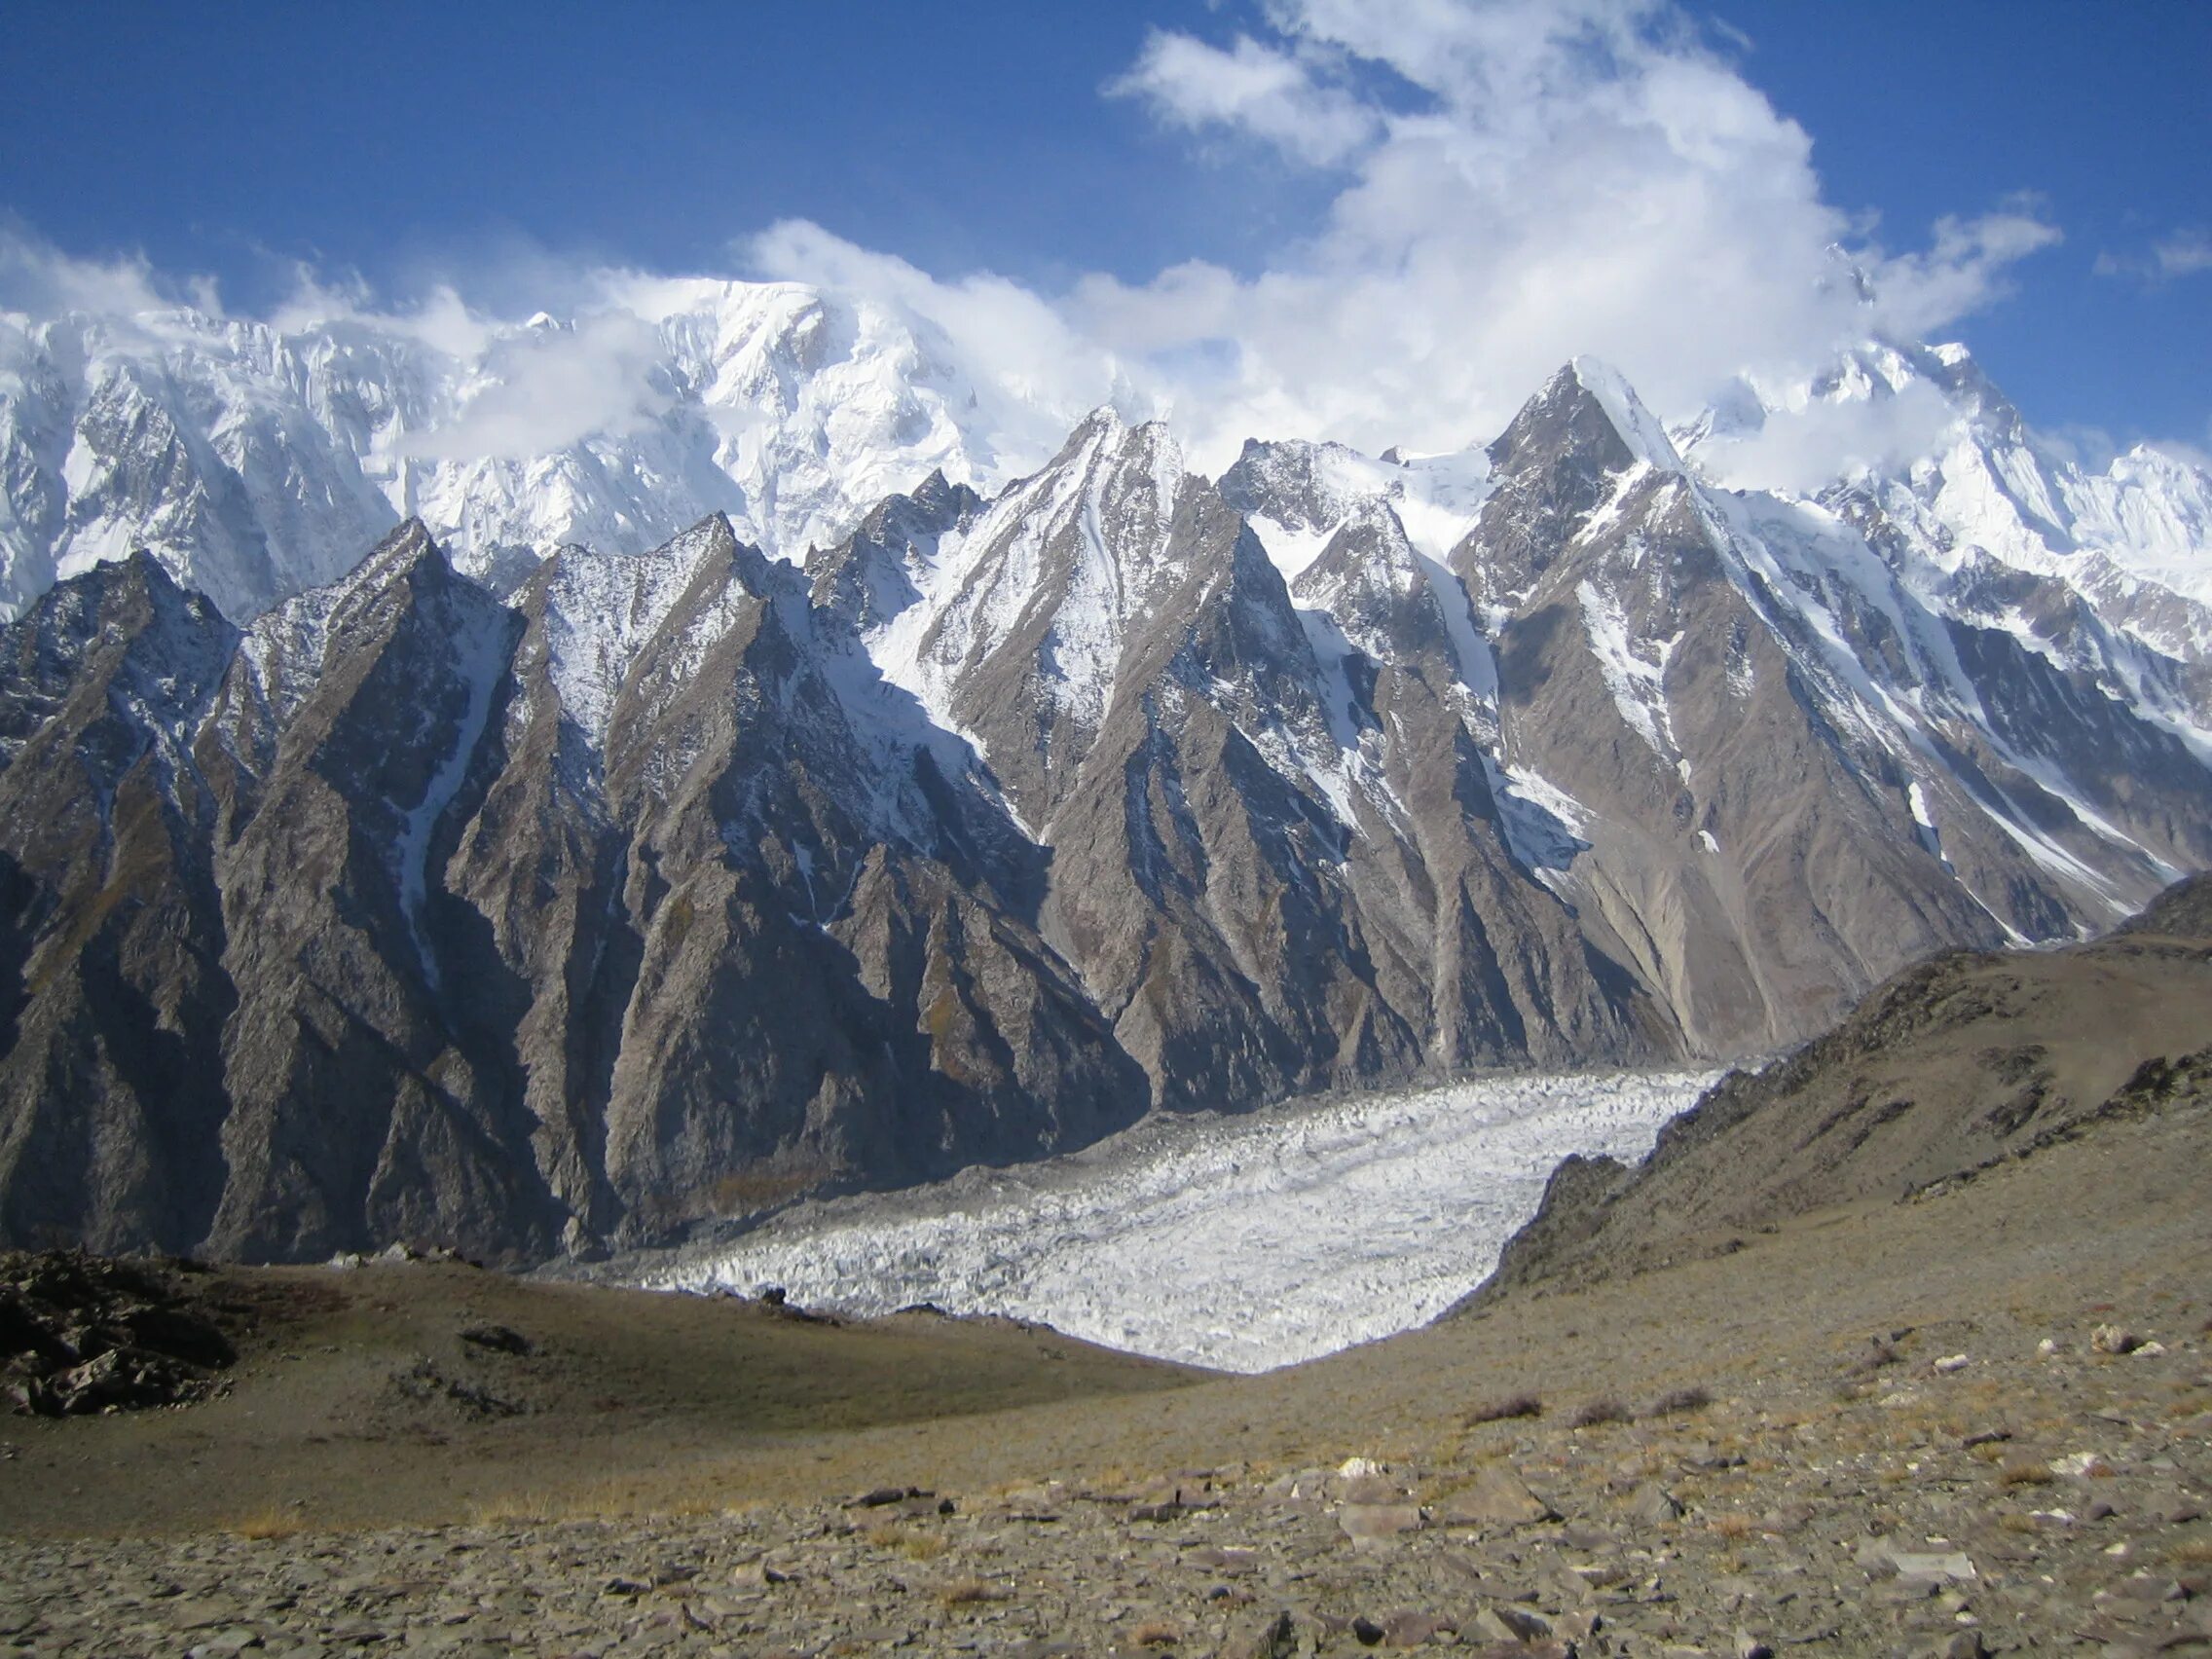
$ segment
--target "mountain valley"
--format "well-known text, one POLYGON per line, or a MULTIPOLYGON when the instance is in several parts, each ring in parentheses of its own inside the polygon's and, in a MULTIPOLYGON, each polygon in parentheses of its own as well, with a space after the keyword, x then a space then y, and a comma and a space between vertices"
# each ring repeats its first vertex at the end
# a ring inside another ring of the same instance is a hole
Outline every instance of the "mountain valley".
POLYGON ((1246 0, 1129 6, 180 6, 33 0, 0 15, 0 1658, 1351 1659, 1454 1650, 1488 1659, 2212 1659, 2212 6, 1844 9, 1722 0, 1246 0))
POLYGON ((239 1350, 210 1400, 183 1410, 13 1420, 0 1440, 0 1628, 20 1649, 124 1653, 171 1646, 319 1652, 385 1644, 729 1652, 896 1644, 915 1651, 1346 1653, 1444 1643, 1503 1655, 1655 1656, 1768 1649, 1953 1656, 2033 1651, 2186 1652, 2204 1643, 2212 1494, 2204 1068, 2130 1014, 2138 967, 2200 989, 2212 945, 2200 880, 2127 933, 2051 956, 1997 952, 1907 970, 1799 1058, 1714 1090, 1620 1198, 1565 1226, 1579 1181, 1564 1176, 1477 1308, 1419 1331, 1257 1378, 1227 1378, 1107 1353, 1032 1325, 912 1309, 878 1321, 838 1322, 779 1297, 672 1296, 548 1283, 421 1259, 183 1272, 183 1297, 226 1321, 239 1350), (1854 1146, 1824 1122, 1870 1067, 1928 1071, 2046 1044, 2044 1133, 1923 1100, 1854 1146), (1639 1191, 1728 1151, 1740 1129, 1748 1161, 1792 1174, 1640 1249, 1575 1250, 1640 1224, 1639 1191), (1867 1194, 1809 1203, 1804 1185, 1861 1168, 1867 1194), (1908 1147, 1916 1177, 1901 1193, 1883 1175, 1908 1147))
MULTIPOLYGON (((1253 443, 1218 481, 1192 471, 1168 427, 1093 411, 1042 467, 981 494, 988 434, 929 416, 918 451, 855 419, 876 406, 982 410, 999 432, 1046 419, 958 400, 882 319, 742 284, 708 296, 719 391, 825 437, 829 483, 777 519, 760 488, 655 547, 489 541, 450 500, 451 542, 410 517, 333 581, 370 508, 312 528, 210 484, 208 452, 142 412, 104 464, 123 496, 20 473, 13 555, 41 489, 138 515, 73 547, 150 546, 25 595, 0 642, 0 870, 12 1000, 0 1071, 0 1237, 294 1261, 405 1240, 516 1262, 660 1242, 805 1195, 902 1185, 1085 1146, 1145 1116, 1523 1068, 1680 1064, 1773 1051, 1809 1037, 1882 977, 1931 950, 2093 934, 2212 856, 2212 611, 2185 550, 2205 544, 2203 477, 2146 458, 2092 477, 2042 447, 1960 352, 1869 345, 1803 395, 1847 403, 1940 393, 1951 448, 1899 475, 1852 471, 1815 498, 1724 489, 1733 454, 1788 409, 1751 387, 1671 432, 1601 363, 1564 367, 1488 449, 1414 461, 1298 442, 1253 443), (169 516, 181 488, 292 527, 287 552, 243 587, 169 516), (863 509, 861 491, 928 462, 940 469, 863 509)), ((286 341, 313 394, 288 431, 384 454, 334 414, 331 345, 286 341)), ((263 374, 278 343, 235 325, 219 349, 179 316, 191 373, 263 374)), ((128 344, 108 344, 102 387, 138 386, 128 344)))

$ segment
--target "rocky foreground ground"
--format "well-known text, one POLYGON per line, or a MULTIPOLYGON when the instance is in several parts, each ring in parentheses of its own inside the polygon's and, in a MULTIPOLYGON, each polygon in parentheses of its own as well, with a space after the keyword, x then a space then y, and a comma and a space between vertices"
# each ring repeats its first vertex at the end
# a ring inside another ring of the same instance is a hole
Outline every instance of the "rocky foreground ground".
POLYGON ((1541 1416, 1475 1424, 1436 1454, 1279 1472, 1243 1463, 1139 1478, 1050 1480, 940 1494, 894 1487, 820 1503, 617 1521, 515 1517, 431 1528, 317 1534, 281 1513, 188 1539, 18 1543, 0 1576, 0 1641, 18 1652, 860 1653, 1343 1652, 1453 1643, 1511 1654, 1993 1653, 2075 1647, 2113 1655, 2212 1650, 2212 1382, 2202 1330, 2174 1330, 2120 1354, 2140 1333, 2108 1323, 2060 1331, 2046 1353, 2009 1334, 2003 1347, 1945 1352, 1936 1333, 1905 1333, 1843 1359, 1830 1389, 1784 1382, 1705 1400, 1543 1402, 1541 1416))
MULTIPOLYGON (((239 1354, 198 1404, 0 1420, 0 1653, 624 1653, 1229 1654, 1254 1659, 1454 1645, 1504 1656, 2212 1654, 2212 1110, 2191 1001, 2145 1024, 2212 952, 2171 937, 2098 953, 1950 968, 1926 1019, 1873 1033, 1786 1099, 1682 1128, 1641 1177, 1606 1176, 1595 1209, 1547 1198, 1552 1245, 1456 1318, 1318 1362, 1255 1378, 1221 1378, 1105 1352, 1034 1326, 918 1313, 847 1325, 784 1306, 520 1281, 450 1262, 218 1272, 177 1291, 180 1308, 221 1317, 239 1354), (1936 1156, 1935 1100, 2001 1133, 1936 1156), (2087 1013, 2041 977, 2051 966, 2118 993, 2087 1013), (1800 1166, 1817 1152, 1824 1178, 1858 1197, 1820 1206, 1800 1166), (1957 1080, 1988 1077, 2026 1095, 1983 1099, 1957 1080)), ((41 1331, 136 1350, 142 1293, 67 1316, 59 1292, 28 1284, 41 1331)))
MULTIPOLYGON (((1508 1299, 1472 1316, 1290 1372, 768 1442, 659 1471, 657 1487, 531 1492, 527 1467, 466 1520, 321 1530, 330 1492, 145 1537, 18 1536, 0 1551, 0 1651, 104 1654, 265 1652, 803 1653, 1343 1653, 1441 1644, 1521 1655, 2151 1653, 2212 1650, 2212 1235, 2203 1211, 2203 1109, 2189 1108, 2054 1148, 1940 1193, 1817 1215, 1617 1283, 1508 1299)), ((18 1469, 55 1489, 99 1472, 85 1435, 135 1426, 105 1417, 1 1425, 0 1498, 31 1505, 18 1469)), ((465 1463, 494 1443, 381 1430, 394 1486, 422 1456, 465 1463)), ((229 1398, 142 1419, 211 1423, 278 1394, 248 1352, 229 1398)), ((147 1486, 194 1477, 182 1454, 119 1466, 147 1486)), ((461 1283, 459 1270, 411 1268, 381 1282, 461 1283)), ((860 1343, 867 1331, 795 1326, 808 1342, 860 1343)), ((530 1295, 490 1274, 473 1296, 530 1295)), ((484 1435, 527 1431, 528 1416, 487 1425, 484 1435)))

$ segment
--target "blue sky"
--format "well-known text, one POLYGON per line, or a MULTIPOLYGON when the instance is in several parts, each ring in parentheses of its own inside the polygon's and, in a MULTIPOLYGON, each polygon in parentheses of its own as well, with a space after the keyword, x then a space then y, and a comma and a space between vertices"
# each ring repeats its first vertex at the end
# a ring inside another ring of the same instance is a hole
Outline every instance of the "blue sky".
MULTIPOLYGON (((1611 108, 1623 37, 1497 65, 1468 57, 1431 75, 1416 13, 1397 33, 1346 20, 1345 1, 1103 6, 1010 3, 754 5, 248 4, 210 8, 16 0, 0 18, 14 70, 0 116, 0 205, 24 233, 81 259, 141 254, 159 274, 214 276, 226 307, 253 314, 280 302, 304 261, 329 281, 358 276, 389 306, 444 280, 489 311, 522 313, 583 265, 747 273, 764 264, 757 234, 782 220, 810 220, 842 249, 893 256, 942 281, 991 270, 1035 290, 1120 351, 1203 361, 1228 333, 1257 364, 1307 322, 1344 332, 1276 276, 1341 282, 1430 273, 1369 303, 1437 308, 1423 327, 1367 339, 1370 353, 1424 340, 1526 378, 1513 339, 1456 320, 1604 254, 1604 238, 1545 246, 1545 190, 1560 198, 1626 175, 1619 202, 1660 220, 1700 203, 1696 231, 1622 252, 1620 280, 1642 288, 1583 294, 1599 348, 1677 391, 1728 354, 1778 350, 1812 325, 1779 299, 1826 213, 1891 261, 1902 317, 1965 340, 2038 424, 2212 443, 2212 6, 2190 4, 1765 4, 1729 0, 1639 18, 1625 54, 1640 89, 1687 62, 1754 91, 1811 136, 1809 170, 1776 187, 1757 170, 1788 171, 1788 128, 1764 125, 1710 176, 1633 178, 1634 150, 1597 148, 1571 167, 1589 108, 1611 108), (1436 203, 1436 215, 1515 222, 1521 255, 1493 266, 1481 231, 1422 226, 1418 149, 1393 125, 1406 116, 1459 122, 1482 140, 1455 165, 1501 169, 1480 192, 1436 203), (1641 365, 1637 332, 1666 333, 1673 308, 1756 314, 1751 324, 1641 365), (1482 101, 1507 87, 1536 87, 1560 120, 1520 131, 1482 101), (1942 246, 1932 227, 1945 215, 1982 226, 1980 242, 1942 246), (1755 234, 1770 217, 1786 227, 1773 261, 1755 234), (1204 279, 1161 284, 1161 274, 1195 260, 1204 279), (1702 272, 1747 267, 1709 296, 1702 272), (1247 338, 1235 318, 1280 304, 1247 338)), ((1360 395, 1285 374, 1246 398, 1238 418, 1362 421, 1360 395)), ((1573 340, 1572 312, 1525 318, 1534 354, 1573 340)), ((1481 37, 1493 56, 1533 50, 1522 28, 1481 37)), ((1690 150, 1742 136, 1715 124, 1681 140, 1690 150)), ((1349 351, 1326 373, 1356 377, 1349 351)))

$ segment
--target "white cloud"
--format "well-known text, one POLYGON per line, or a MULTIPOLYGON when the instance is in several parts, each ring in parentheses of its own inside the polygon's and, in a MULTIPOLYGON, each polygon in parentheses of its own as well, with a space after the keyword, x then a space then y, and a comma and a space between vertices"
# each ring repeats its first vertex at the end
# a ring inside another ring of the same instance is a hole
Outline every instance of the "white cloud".
POLYGON ((18 224, 0 218, 0 307, 39 316, 77 313, 102 316, 148 315, 190 306, 218 318, 223 313, 214 284, 206 277, 194 277, 178 282, 166 281, 141 252, 102 258, 81 258, 68 255, 18 224))
POLYGON ((2194 440, 2178 438, 2157 439, 2149 441, 2146 447, 2167 459, 2212 474, 2212 420, 2208 420, 2198 437, 2194 440))
POLYGON ((1294 55, 1241 35, 1225 51, 1184 34, 1154 30, 1136 65, 1109 85, 1110 93, 1142 98, 1163 122, 1193 129, 1215 126, 1238 128, 1306 161, 1326 166, 1364 146, 1380 129, 1380 118, 1340 90, 1320 86, 1294 55))
POLYGON ((2121 446, 2110 431, 2101 426, 2083 423, 2063 423, 2053 426, 2039 426, 2036 437, 2066 461, 2086 471, 2103 472, 2121 452, 2121 446))
MULTIPOLYGON (((1198 465, 1225 465, 1244 437, 1301 435, 1432 452, 1489 439, 1560 363, 1587 352, 1615 363, 1663 415, 1687 415, 1735 375, 1807 379, 1872 331, 1920 339, 2002 296, 2012 268, 2059 236, 2031 204, 1940 221, 1901 250, 1825 197, 1807 132, 1780 113, 1673 0, 1262 0, 1262 25, 1218 40, 1158 30, 1108 92, 1139 100, 1170 130, 1248 137, 1265 157, 1212 145, 1211 165, 1304 168, 1334 193, 1323 216, 1239 269, 1187 260, 1139 281, 1093 274, 1049 295, 986 273, 944 278, 799 220, 777 225, 738 245, 747 272, 869 297, 911 323, 924 347, 917 373, 975 385, 1000 471, 1034 464, 1064 435, 1061 416, 1108 400, 1131 414, 1169 411, 1198 465)), ((303 273, 279 324, 345 318, 383 327, 481 370, 473 395, 416 443, 435 455, 534 453, 655 419, 672 391, 654 377, 651 335, 702 279, 616 271, 525 247, 501 251, 498 271, 424 281, 412 301, 380 304, 358 284, 303 273), (553 335, 518 327, 537 305, 578 321, 553 335)), ((0 251, 0 297, 28 288, 48 311, 69 303, 132 313, 166 303, 166 288, 143 261, 71 262, 46 251, 0 251)), ((2212 251, 2182 237, 2161 245, 2173 270, 2212 251)))
MULTIPOLYGON (((2057 238, 2052 227, 2021 209, 1936 225, 1926 248, 1898 256, 1867 242, 1823 193, 1808 136, 1697 37, 1679 10, 1639 0, 1470 4, 1450 0, 1274 0, 1269 14, 1284 44, 1269 59, 1298 72, 1245 114, 1227 96, 1204 108, 1206 119, 1277 142, 1286 100, 1329 100, 1339 134, 1355 129, 1344 106, 1366 113, 1364 143, 1321 147, 1350 173, 1317 236, 1281 251, 1251 278, 1203 264, 1184 264, 1141 284, 1095 276, 1077 285, 1069 307, 1106 346, 1160 365, 1201 342, 1232 342, 1234 370, 1198 383, 1161 368, 1201 456, 1226 457, 1244 435, 1321 434, 1368 447, 1448 448, 1489 436, 1560 362, 1588 351, 1617 363, 1657 409, 1685 411, 1735 372, 1811 373, 1842 346, 1880 329, 1915 338, 1996 298, 2009 265, 2057 238), (1873 297, 1866 302, 1836 257, 1839 244, 1873 297)), ((1167 37, 1155 37, 1134 74, 1168 59, 1167 37)), ((1176 61, 1221 63, 1193 41, 1176 61)), ((1188 126, 1198 105, 1188 98, 1169 118, 1188 126)))
POLYGON ((591 436, 621 437, 653 422, 673 404, 673 393, 657 373, 663 354, 659 333, 650 323, 627 312, 610 311, 585 316, 567 326, 552 325, 502 334, 491 342, 474 384, 452 418, 407 441, 408 453, 430 459, 525 459, 557 452, 591 436))
POLYGON ((368 286, 355 276, 331 278, 303 263, 295 265, 293 286, 285 299, 265 320, 281 332, 294 332, 330 323, 354 322, 416 341, 461 362, 471 362, 485 353, 501 332, 498 322, 470 309, 450 282, 436 282, 415 303, 394 309, 380 309, 368 286))
POLYGON ((2212 271, 2212 235, 2199 228, 2180 230, 2153 243, 2147 254, 2122 255, 2101 250, 2092 268, 2096 275, 2110 276, 2133 276, 2146 281, 2158 282, 2212 271))
POLYGON ((2212 439, 2205 445, 2193 444, 2183 440, 2163 439, 2150 442, 2147 447, 2168 459, 2212 475, 2212 439))
POLYGON ((2200 231, 2180 234, 2156 245, 2155 252, 2161 274, 2168 276, 2193 275, 2212 270, 2212 237, 2200 231))
POLYGON ((1799 408, 1767 412, 1763 424, 1753 433, 1701 447, 1698 459, 1715 481, 1730 489, 1763 489, 1811 494, 1832 481, 1870 468, 1892 470, 1937 450, 1943 433, 1959 419, 1938 390, 1924 381, 1908 382, 1900 391, 1853 400, 1814 400, 1799 408))
POLYGON ((1075 328, 1057 306, 1014 282, 987 274, 941 281, 898 257, 863 248, 806 221, 778 224, 744 244, 743 257, 756 275, 867 299, 892 311, 940 360, 915 365, 923 376, 949 386, 956 368, 990 404, 983 424, 1003 454, 1017 467, 1031 465, 1052 453, 1081 413, 1112 401, 1132 417, 1152 414, 1152 404, 1132 388, 1116 355, 1075 328))

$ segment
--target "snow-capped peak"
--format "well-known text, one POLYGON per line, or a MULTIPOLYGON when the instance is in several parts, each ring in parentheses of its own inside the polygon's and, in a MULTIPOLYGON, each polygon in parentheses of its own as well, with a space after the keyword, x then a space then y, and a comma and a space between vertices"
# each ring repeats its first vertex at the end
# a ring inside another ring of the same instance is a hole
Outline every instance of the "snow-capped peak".
POLYGON ((612 279, 596 309, 502 324, 469 313, 402 319, 342 314, 325 320, 232 321, 186 310, 143 314, 0 317, 0 455, 18 458, 0 472, 0 615, 14 614, 57 578, 142 546, 242 623, 288 596, 334 580, 401 518, 420 515, 464 572, 486 576, 572 542, 625 554, 653 548, 713 511, 726 512, 744 539, 790 560, 841 539, 884 497, 913 489, 933 472, 990 491, 1048 459, 1088 404, 1123 390, 1104 373, 1074 402, 976 358, 927 320, 894 304, 786 282, 612 279))
POLYGON ((2137 447, 2096 470, 2035 433, 1962 344, 1914 347, 1872 339, 1845 351, 1825 372, 1806 380, 1755 387, 1740 381, 1725 401, 1682 428, 1687 454, 1699 472, 1716 483, 1802 499, 1826 499, 1841 489, 1878 507, 1888 532, 1883 543, 1908 582, 1941 584, 1980 561, 2076 590, 2113 626, 2168 654, 2194 658, 2212 646, 2212 475, 2178 459, 2137 447))
POLYGON ((1613 427, 1636 460, 1660 470, 1680 471, 1683 463, 1664 426, 1646 408, 1621 373, 1595 356, 1583 355, 1575 357, 1570 366, 1575 381, 1600 402, 1613 427))
POLYGON ((727 519, 716 513, 656 550, 636 554, 616 554, 573 546, 562 549, 540 572, 549 673, 563 707, 596 748, 605 741, 615 699, 638 657, 709 561, 729 556, 737 539, 727 519))

